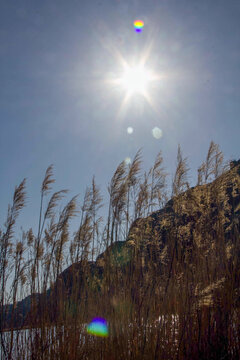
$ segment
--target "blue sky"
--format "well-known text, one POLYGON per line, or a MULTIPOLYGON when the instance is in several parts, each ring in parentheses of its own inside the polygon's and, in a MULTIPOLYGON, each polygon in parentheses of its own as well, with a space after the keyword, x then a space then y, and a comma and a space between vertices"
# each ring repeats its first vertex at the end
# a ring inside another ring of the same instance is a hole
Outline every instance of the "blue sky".
POLYGON ((219 144, 226 158, 240 158, 239 144, 240 124, 240 2, 232 0, 197 1, 193 0, 132 1, 122 0, 82 1, 67 0, 29 1, 1 0, 0 11, 0 171, 1 176, 0 197, 0 220, 2 225, 6 218, 7 206, 11 201, 14 187, 27 177, 27 206, 22 212, 19 222, 26 230, 30 227, 36 228, 39 209, 41 183, 47 167, 53 163, 56 182, 54 190, 66 188, 70 190, 67 199, 79 193, 81 201, 85 190, 94 175, 104 194, 116 166, 127 157, 132 158, 139 148, 143 149, 143 169, 148 169, 152 164, 157 153, 162 150, 166 168, 171 175, 174 171, 178 142, 182 147, 184 156, 188 156, 192 185, 196 183, 197 168, 204 159, 211 139, 219 144), (155 106, 151 106, 140 93, 130 99, 122 115, 118 116, 124 93, 123 89, 111 85, 105 81, 121 72, 121 65, 118 58, 114 55, 117 50, 128 63, 132 58, 137 62, 144 54, 151 42, 152 48, 145 66, 164 76, 163 80, 149 85, 149 95, 155 106), (141 34, 134 32, 133 21, 139 18, 146 23, 141 34), (156 126, 164 132, 160 139, 153 138, 151 130, 156 126), (126 132, 130 125, 134 130, 131 135, 126 132))

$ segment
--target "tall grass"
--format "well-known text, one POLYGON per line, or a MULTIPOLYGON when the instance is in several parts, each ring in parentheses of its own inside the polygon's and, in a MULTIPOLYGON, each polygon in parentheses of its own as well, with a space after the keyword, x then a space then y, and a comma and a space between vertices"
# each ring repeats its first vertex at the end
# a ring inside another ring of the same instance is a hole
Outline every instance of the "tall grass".
POLYGON ((104 202, 94 177, 85 192, 83 202, 79 208, 76 195, 58 212, 58 206, 67 191, 63 190, 54 193, 48 198, 54 180, 52 165, 47 170, 41 187, 38 231, 35 235, 31 228, 22 234, 21 240, 14 238, 14 228, 19 212, 25 205, 25 179, 15 190, 12 204, 9 208, 4 229, 0 233, 0 278, 1 282, 0 317, 1 359, 210 359, 238 359, 240 352, 240 319, 239 294, 240 265, 239 216, 237 209, 236 197, 231 199, 229 211, 231 229, 226 240, 225 202, 227 197, 222 193, 224 174, 227 169, 218 146, 211 141, 205 162, 198 169, 198 184, 205 197, 203 207, 193 191, 189 190, 187 158, 183 158, 180 146, 178 147, 177 162, 171 190, 172 208, 169 214, 170 227, 162 239, 152 211, 162 209, 166 214, 171 203, 166 186, 166 175, 161 152, 157 156, 152 168, 141 176, 141 150, 137 153, 132 163, 128 167, 123 161, 117 168, 108 187, 109 196, 108 213, 105 223, 98 213, 104 202), (92 337, 86 333, 86 325, 95 316, 105 316, 109 325, 109 336, 105 338, 92 337), (72 218, 79 216, 79 226, 72 237, 69 233, 69 225, 72 218), (189 234, 183 231, 183 212, 194 226, 189 234), (195 222, 191 216, 198 211, 202 211, 202 223, 195 222), (23 307, 27 302, 19 302, 28 295, 28 312, 23 307), (207 184, 216 179, 211 189, 207 184), (70 260, 71 267, 64 270, 70 260), (147 221, 140 219, 148 216, 147 221), (128 239, 127 244, 121 241, 128 239))

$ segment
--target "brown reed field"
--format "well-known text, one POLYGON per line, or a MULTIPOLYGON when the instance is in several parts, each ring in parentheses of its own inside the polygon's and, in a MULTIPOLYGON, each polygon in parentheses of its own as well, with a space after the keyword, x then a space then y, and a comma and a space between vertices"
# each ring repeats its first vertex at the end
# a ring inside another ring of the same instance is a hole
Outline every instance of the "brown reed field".
POLYGON ((12 203, 8 209, 6 221, 0 232, 0 325, 1 359, 67 359, 123 360, 132 359, 171 359, 182 360, 206 359, 219 360, 240 358, 240 253, 239 221, 240 165, 235 161, 226 164, 218 145, 211 141, 206 158, 198 170, 198 184, 193 188, 189 187, 187 159, 183 158, 180 145, 178 149, 176 169, 169 192, 167 185, 167 174, 163 166, 162 153, 158 154, 150 171, 141 174, 142 152, 138 151, 132 163, 128 165, 123 162, 117 167, 108 187, 109 198, 106 220, 101 215, 103 200, 94 177, 84 196, 83 202, 79 206, 77 196, 73 197, 59 212, 59 206, 67 190, 51 193, 51 187, 54 182, 53 167, 49 165, 42 183, 40 202, 38 231, 34 234, 32 227, 23 232, 20 240, 14 235, 14 228, 19 214, 26 202, 25 178, 15 190, 12 203), (107 337, 98 337, 86 333, 86 326, 96 315, 107 319, 109 330, 107 337), (72 217, 79 219, 79 227, 71 236, 69 228, 72 217))

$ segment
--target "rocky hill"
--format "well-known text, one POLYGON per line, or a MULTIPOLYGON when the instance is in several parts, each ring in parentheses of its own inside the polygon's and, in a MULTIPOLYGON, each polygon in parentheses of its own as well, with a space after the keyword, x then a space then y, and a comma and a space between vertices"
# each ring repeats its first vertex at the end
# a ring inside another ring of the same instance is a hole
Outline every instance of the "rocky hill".
MULTIPOLYGON (((154 279, 159 279, 152 293, 156 296, 162 297, 167 293, 170 286, 183 288, 187 283, 191 285, 192 293, 196 297, 198 306, 206 305, 211 307, 217 296, 220 300, 219 292, 226 291, 233 267, 240 262, 240 160, 231 163, 231 169, 211 183, 191 188, 178 196, 171 199, 164 208, 153 213, 146 218, 139 218, 132 224, 126 241, 114 243, 93 262, 83 262, 72 265, 63 272, 44 300, 52 310, 52 321, 57 314, 56 299, 60 293, 67 299, 74 295, 76 299, 85 291, 86 285, 93 289, 97 295, 106 290, 105 285, 110 272, 116 268, 119 275, 119 284, 124 285, 123 278, 127 271, 130 275, 138 265, 142 275, 137 286, 143 287, 154 279), (75 284, 78 284, 78 290, 75 295, 75 284)), ((17 304, 15 326, 27 324, 26 307, 22 303, 27 303, 29 308, 29 297, 17 304), (24 306, 24 315, 20 311, 24 306)), ((239 305, 239 280, 235 279, 233 292, 234 300, 239 305)), ((137 285, 133 281, 129 286, 133 287, 137 285)), ((8 314, 8 320, 11 312, 9 309, 8 314)))

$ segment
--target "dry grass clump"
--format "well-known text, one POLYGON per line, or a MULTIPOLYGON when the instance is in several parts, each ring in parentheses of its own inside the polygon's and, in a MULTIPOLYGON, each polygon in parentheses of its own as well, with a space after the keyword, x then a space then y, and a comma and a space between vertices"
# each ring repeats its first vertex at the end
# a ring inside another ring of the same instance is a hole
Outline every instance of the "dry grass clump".
POLYGON ((138 218, 147 216, 157 209, 167 212, 170 207, 164 208, 168 199, 165 171, 161 152, 157 155, 153 167, 141 176, 141 151, 137 152, 132 164, 128 166, 123 161, 117 168, 108 187, 109 196, 108 213, 105 225, 99 211, 104 203, 94 177, 90 186, 86 189, 82 205, 78 209, 77 196, 73 197, 58 214, 57 208, 68 190, 57 191, 47 198, 54 182, 52 165, 48 167, 41 188, 38 231, 35 235, 32 229, 22 233, 21 239, 14 238, 14 228, 19 212, 25 204, 25 179, 15 190, 12 204, 9 208, 4 229, 0 231, 0 323, 1 359, 117 359, 238 359, 240 352, 240 269, 239 217, 237 199, 238 189, 234 187, 233 214, 227 244, 224 208, 223 186, 220 177, 226 169, 219 146, 211 142, 205 162, 199 167, 198 174, 199 196, 189 190, 187 158, 183 158, 180 146, 178 148, 177 163, 171 191, 173 207, 161 226, 168 226, 172 220, 173 224, 165 236, 165 241, 161 239, 153 218, 150 222, 138 218), (95 316, 105 317, 109 325, 109 336, 105 338, 94 337, 86 333, 86 325, 95 316), (179 222, 184 213, 191 217, 199 212, 204 213, 204 224, 198 223, 192 232, 179 222), (71 218, 79 216, 79 225, 72 237, 68 234, 71 218), (210 191, 207 183, 215 179, 220 179, 210 191), (213 223, 212 207, 216 208, 216 216, 213 223), (71 267, 63 271, 70 262, 71 267), (100 257, 103 248, 105 252, 100 257))

